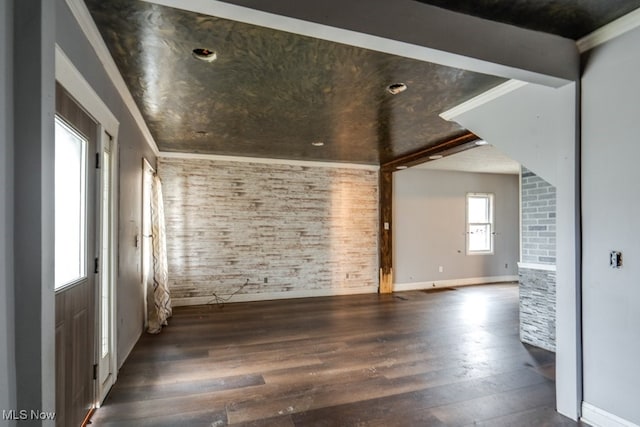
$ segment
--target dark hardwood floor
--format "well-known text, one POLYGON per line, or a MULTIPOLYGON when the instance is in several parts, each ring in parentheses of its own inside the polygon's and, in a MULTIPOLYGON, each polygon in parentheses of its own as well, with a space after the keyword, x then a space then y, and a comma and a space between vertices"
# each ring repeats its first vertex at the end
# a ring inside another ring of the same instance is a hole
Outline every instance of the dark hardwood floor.
POLYGON ((555 413, 554 353, 521 344, 518 337, 518 285, 502 284, 458 288, 426 292, 417 291, 385 295, 364 295, 290 300, 176 308, 169 325, 158 336, 143 335, 120 371, 118 380, 102 408, 97 410, 92 420, 94 426, 462 426, 568 426, 581 425, 555 413))

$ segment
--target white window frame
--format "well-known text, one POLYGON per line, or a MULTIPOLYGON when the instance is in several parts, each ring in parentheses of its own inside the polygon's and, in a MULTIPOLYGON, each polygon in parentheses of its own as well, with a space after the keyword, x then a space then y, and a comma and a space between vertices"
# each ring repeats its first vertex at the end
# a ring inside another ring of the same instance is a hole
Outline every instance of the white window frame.
MULTIPOLYGON (((79 271, 76 277, 59 282, 58 271, 59 262, 55 262, 55 276, 54 288, 55 292, 60 292, 73 286, 87 279, 88 275, 87 256, 87 227, 86 223, 87 213, 87 187, 88 154, 87 151, 89 142, 87 138, 79 132, 60 115, 55 114, 54 118, 54 122, 56 129, 56 144, 59 144, 57 137, 58 127, 81 142, 80 155, 80 169, 78 174, 79 190, 80 195, 78 206, 72 206, 79 209, 77 226, 79 230, 77 245, 79 258, 78 263, 79 271)), ((63 252, 66 252, 58 247, 59 241, 69 240, 64 235, 63 230, 59 229, 59 216, 64 216, 64 213, 56 212, 55 232, 56 246, 56 261, 58 261, 58 257, 64 258, 63 252)), ((55 191, 57 192, 63 188, 58 188, 60 184, 56 174, 55 191)), ((60 153, 56 145, 56 160, 61 163, 60 153)), ((56 196, 56 203, 59 202, 58 198, 63 196, 56 196)), ((75 189, 68 188, 67 191, 71 191, 75 189)), ((59 173, 58 169, 55 170, 59 173)))
POLYGON ((495 246, 494 242, 495 232, 495 219, 494 215, 495 207, 495 195, 492 193, 467 193, 465 199, 465 218, 466 252, 467 255, 490 255, 494 254, 495 246), (489 222, 475 223, 470 223, 469 216, 469 199, 473 197, 476 198, 487 198, 488 200, 489 211, 488 216, 489 222), (470 245, 471 227, 475 225, 489 225, 490 249, 488 250, 471 250, 470 245))

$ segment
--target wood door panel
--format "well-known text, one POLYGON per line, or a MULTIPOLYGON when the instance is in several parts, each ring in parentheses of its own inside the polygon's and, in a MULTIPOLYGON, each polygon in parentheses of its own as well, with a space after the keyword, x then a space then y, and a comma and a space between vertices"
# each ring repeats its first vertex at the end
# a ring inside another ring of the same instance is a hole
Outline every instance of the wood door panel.
MULTIPOLYGON (((88 324, 89 320, 86 308, 81 310, 73 315, 72 328, 73 344, 71 357, 73 369, 71 370, 72 394, 72 402, 91 402, 91 390, 92 382, 86 379, 92 377, 91 373, 92 359, 91 355, 87 353, 86 349, 90 348, 88 324)), ((82 420, 90 408, 79 405, 73 409, 74 411, 74 419, 78 419, 82 420)))
POLYGON ((66 362, 66 344, 65 346, 66 339, 65 332, 66 330, 64 321, 57 322, 61 318, 57 317, 58 311, 58 307, 63 305, 58 303, 58 298, 56 298, 56 329, 55 327, 56 365, 56 422, 60 425, 66 425, 66 419, 65 400, 59 397, 66 395, 66 362))
POLYGON ((92 370, 94 357, 93 318, 93 284, 87 281, 56 294, 56 392, 57 410, 64 415, 57 417, 57 424, 61 426, 76 426, 81 424, 93 402, 93 374, 92 370))
POLYGON ((86 203, 86 239, 85 243, 86 269, 86 277, 74 284, 58 290, 55 297, 56 307, 56 408, 58 412, 56 424, 63 427, 80 426, 94 403, 93 365, 95 360, 95 277, 93 265, 96 252, 95 170, 92 166, 92 159, 96 151, 97 125, 71 98, 59 84, 56 88, 56 110, 70 125, 87 138, 86 203))

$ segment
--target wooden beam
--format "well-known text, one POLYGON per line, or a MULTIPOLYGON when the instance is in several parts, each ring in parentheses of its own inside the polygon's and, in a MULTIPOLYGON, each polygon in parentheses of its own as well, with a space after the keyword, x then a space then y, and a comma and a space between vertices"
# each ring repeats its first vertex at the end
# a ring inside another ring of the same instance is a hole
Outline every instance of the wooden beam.
POLYGON ((419 150, 415 152, 394 159, 381 165, 381 170, 395 170, 400 166, 404 166, 409 167, 418 165, 430 161, 429 156, 438 154, 444 156, 449 155, 470 149, 476 147, 475 142, 481 138, 470 132, 468 132, 460 136, 442 142, 433 146, 419 150))
POLYGON ((380 206, 379 245, 379 256, 380 274, 379 293, 384 294, 393 293, 392 246, 392 211, 393 189, 393 171, 389 169, 381 169, 379 176, 379 202, 380 206))

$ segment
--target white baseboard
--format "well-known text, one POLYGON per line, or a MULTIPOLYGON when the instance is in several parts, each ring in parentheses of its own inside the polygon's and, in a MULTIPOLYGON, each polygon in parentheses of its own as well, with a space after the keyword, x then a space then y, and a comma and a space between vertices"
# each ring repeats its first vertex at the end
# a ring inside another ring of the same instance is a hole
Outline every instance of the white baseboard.
POLYGON ((640 427, 640 426, 594 406, 586 402, 582 402, 582 412, 581 421, 595 427, 640 427))
MULTIPOLYGON (((366 287, 325 289, 307 290, 298 290, 283 292, 277 292, 246 294, 237 294, 225 303, 247 302, 286 299, 321 297, 346 295, 369 294, 373 294, 378 292, 378 286, 368 286, 366 287)), ((459 286, 474 285, 507 282, 518 282, 518 275, 511 276, 497 276, 433 281, 413 283, 394 284, 394 292, 400 291, 419 290, 459 286)), ((215 299, 211 296, 201 296, 199 297, 172 298, 172 303, 173 307, 210 304, 215 303, 215 299)))
POLYGON ((492 283, 511 282, 517 282, 519 278, 517 275, 507 275, 505 276, 496 276, 443 280, 438 280, 409 283, 395 283, 393 287, 394 291, 403 291, 420 290, 462 286, 486 284, 492 283))
MULTIPOLYGON (((368 287, 347 288, 304 290, 296 290, 284 292, 257 293, 251 294, 237 294, 230 298, 230 300, 225 303, 248 302, 285 299, 320 297, 348 295, 378 293, 378 286, 366 286, 368 287)), ((173 307, 184 306, 211 304, 215 303, 215 299, 211 296, 203 296, 201 297, 172 298, 172 303, 173 307)))

